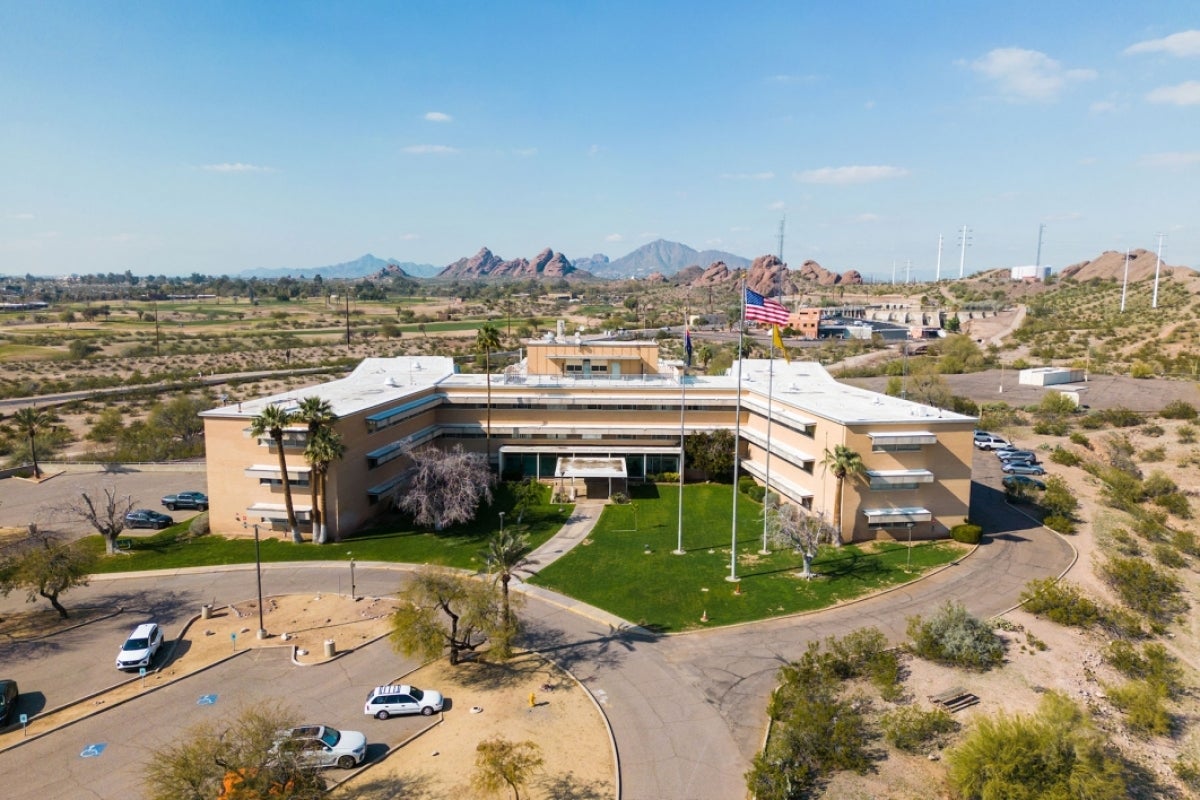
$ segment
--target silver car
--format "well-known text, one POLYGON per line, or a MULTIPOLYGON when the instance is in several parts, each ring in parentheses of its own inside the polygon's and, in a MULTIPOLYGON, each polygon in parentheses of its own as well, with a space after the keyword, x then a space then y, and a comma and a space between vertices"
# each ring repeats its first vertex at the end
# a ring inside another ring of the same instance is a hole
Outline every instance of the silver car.
POLYGON ((364 733, 352 731, 340 731, 329 726, 319 725, 305 725, 283 732, 275 744, 274 750, 296 757, 303 765, 321 768, 336 766, 345 769, 351 769, 361 763, 365 757, 366 739, 364 733))

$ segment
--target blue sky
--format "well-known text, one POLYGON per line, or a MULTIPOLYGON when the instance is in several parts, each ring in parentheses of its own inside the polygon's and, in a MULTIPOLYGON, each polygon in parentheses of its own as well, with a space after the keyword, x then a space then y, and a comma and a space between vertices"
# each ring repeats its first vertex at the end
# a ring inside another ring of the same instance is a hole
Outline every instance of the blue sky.
POLYGON ((894 2, 862 3, 596 2, 37 2, 0 0, 0 275, 131 271, 135 274, 219 274, 257 267, 314 267, 366 254, 440 266, 486 246, 503 258, 530 257, 547 246, 574 258, 601 252, 616 258, 658 237, 750 257, 777 251, 780 220, 786 216, 785 260, 794 267, 812 258, 831 270, 933 277, 942 235, 942 276, 959 274, 961 226, 969 227, 965 272, 1035 262, 1039 225, 1046 224, 1041 263, 1060 267, 1128 246, 1155 249, 1162 232, 1166 262, 1200 267, 1200 19, 1194 2, 894 2))

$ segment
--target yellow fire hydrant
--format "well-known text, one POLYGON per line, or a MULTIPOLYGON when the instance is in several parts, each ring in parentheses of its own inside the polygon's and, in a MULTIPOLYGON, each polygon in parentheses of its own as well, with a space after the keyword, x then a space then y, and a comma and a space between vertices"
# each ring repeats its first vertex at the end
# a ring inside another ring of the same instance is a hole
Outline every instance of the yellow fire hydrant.
POLYGON ((536 695, 534 692, 530 692, 529 697, 529 707, 533 709, 536 705, 536 695))

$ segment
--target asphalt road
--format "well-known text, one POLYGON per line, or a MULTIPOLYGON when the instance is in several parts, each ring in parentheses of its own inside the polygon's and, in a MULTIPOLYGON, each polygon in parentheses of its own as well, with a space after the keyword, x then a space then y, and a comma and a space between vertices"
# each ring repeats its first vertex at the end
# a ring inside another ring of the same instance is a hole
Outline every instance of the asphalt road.
MULTIPOLYGON (((984 544, 963 561, 913 585, 827 611, 744 626, 663 637, 607 623, 607 616, 540 590, 532 591, 523 612, 529 643, 572 671, 595 697, 609 720, 616 741, 623 800, 727 800, 745 795, 743 773, 761 745, 766 725, 765 707, 779 667, 801 655, 808 643, 873 624, 897 642, 903 637, 907 616, 932 611, 948 599, 962 603, 976 615, 993 615, 1013 606, 1028 579, 1059 574, 1073 562, 1073 550, 1061 537, 1035 525, 1004 503, 990 452, 975 455, 981 481, 973 485, 972 516, 988 532, 984 544)), ((212 709, 194 709, 195 698, 210 691, 219 694, 218 710, 229 709, 242 699, 285 696, 324 721, 365 731, 372 745, 389 741, 390 728, 378 734, 359 709, 367 688, 399 674, 403 662, 382 643, 322 667, 298 668, 263 655, 241 656, 225 668, 198 676, 0 755, 0 771, 21 775, 37 790, 16 797, 136 797, 140 766, 151 749, 212 709), (111 744, 97 759, 80 758, 85 747, 102 741, 111 744)), ((175 622, 195 612, 203 602, 232 603, 254 596, 252 568, 182 574, 151 574, 98 580, 69 596, 70 604, 118 604, 118 597, 175 622)), ((31 677, 21 686, 57 698, 70 696, 89 671, 99 671, 103 682, 113 677, 112 659, 128 625, 89 626, 73 636, 46 645, 46 660, 13 655, 31 677)), ((266 593, 337 591, 348 578, 345 565, 270 565, 263 570, 266 593)), ((404 570, 360 563, 357 572, 359 591, 370 596, 397 590, 404 570)), ((12 597, 0 601, 0 613, 20 604, 12 597)))

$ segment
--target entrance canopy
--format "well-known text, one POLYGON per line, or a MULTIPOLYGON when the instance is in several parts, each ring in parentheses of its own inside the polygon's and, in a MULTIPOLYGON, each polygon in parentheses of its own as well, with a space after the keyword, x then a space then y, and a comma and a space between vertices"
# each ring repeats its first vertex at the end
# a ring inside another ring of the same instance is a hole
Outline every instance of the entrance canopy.
POLYGON ((623 479, 627 478, 626 461, 622 458, 572 457, 559 457, 556 464, 555 477, 564 478, 616 478, 623 479))

